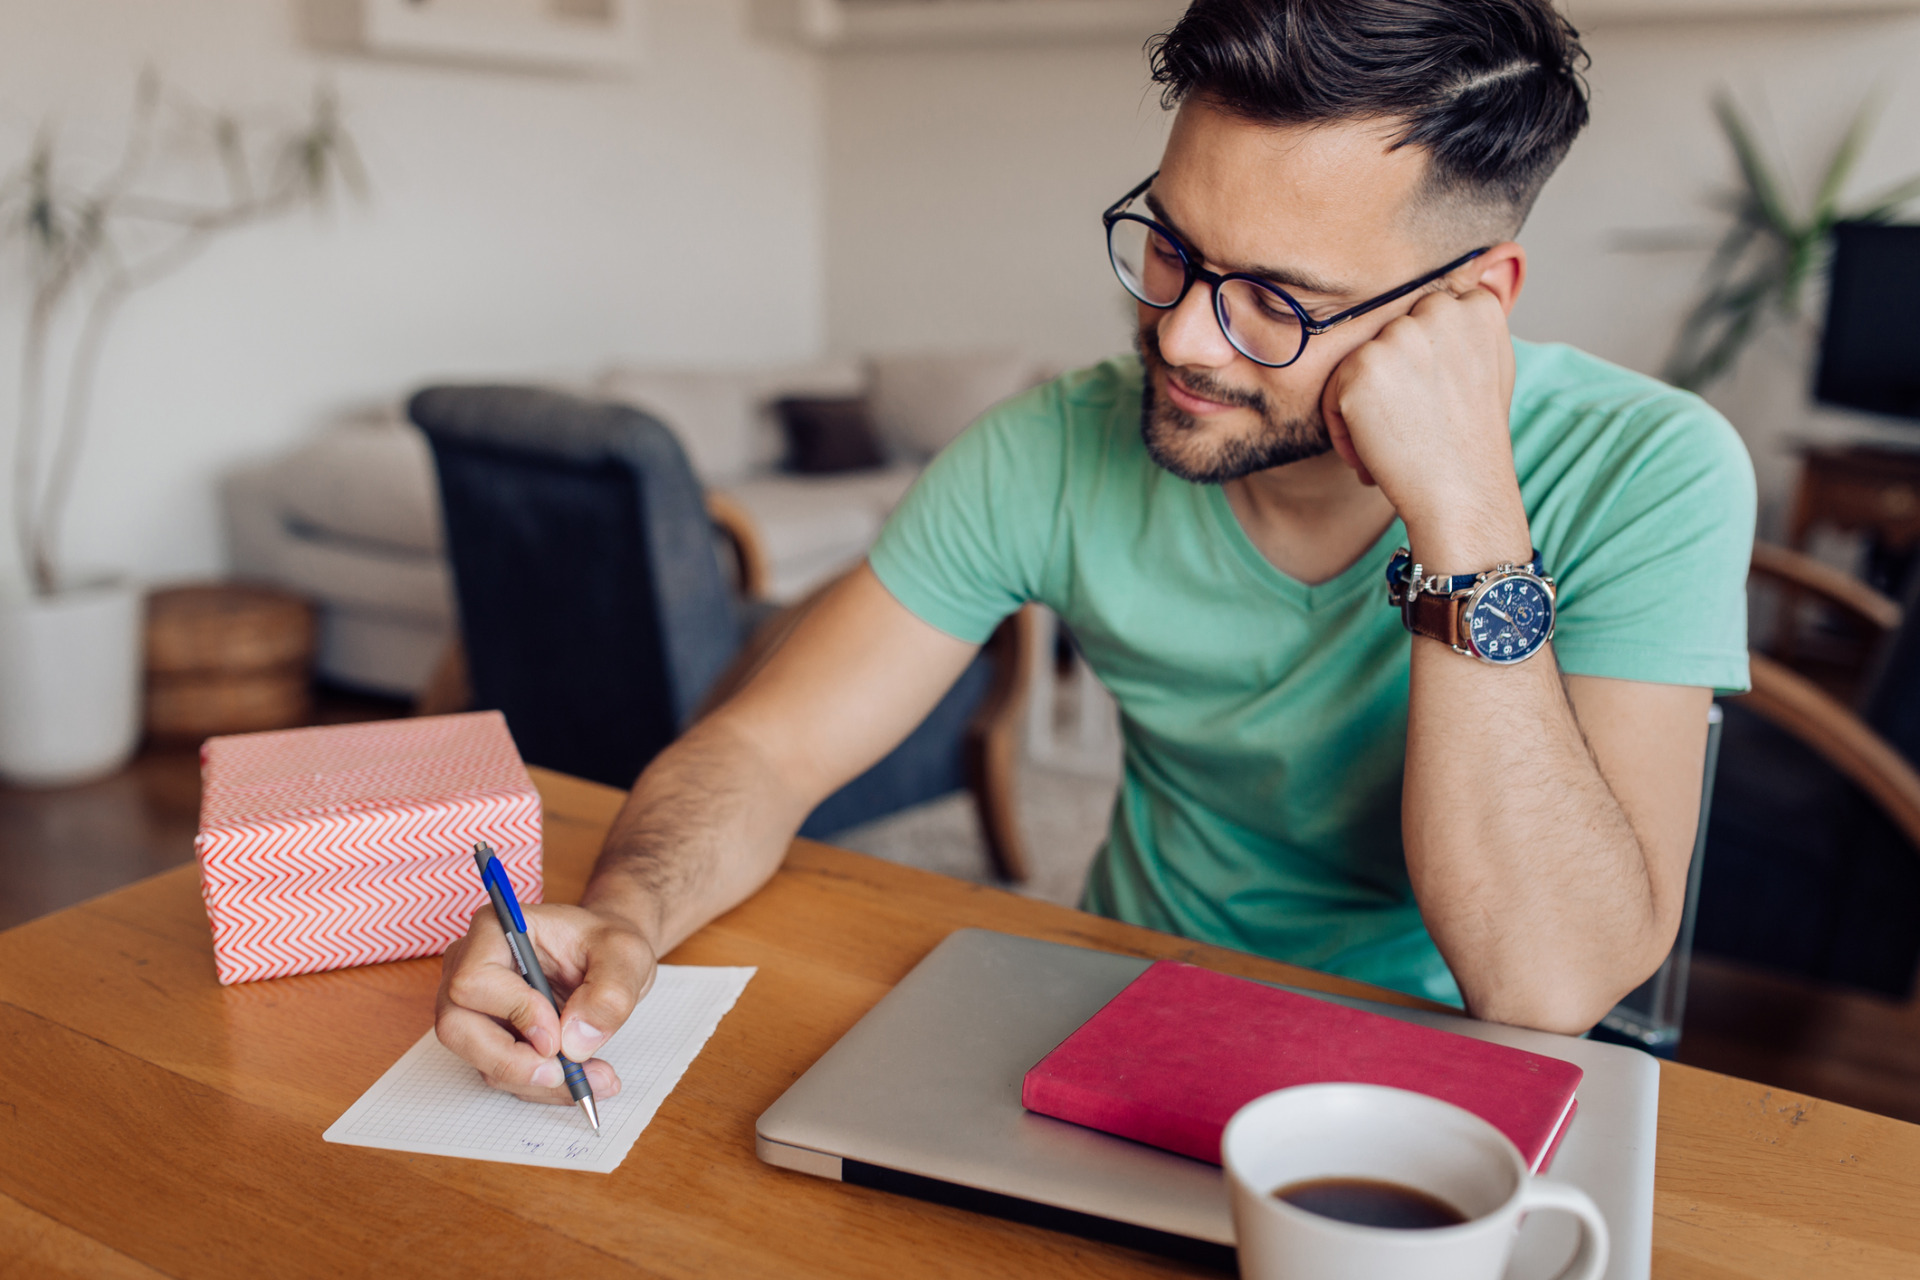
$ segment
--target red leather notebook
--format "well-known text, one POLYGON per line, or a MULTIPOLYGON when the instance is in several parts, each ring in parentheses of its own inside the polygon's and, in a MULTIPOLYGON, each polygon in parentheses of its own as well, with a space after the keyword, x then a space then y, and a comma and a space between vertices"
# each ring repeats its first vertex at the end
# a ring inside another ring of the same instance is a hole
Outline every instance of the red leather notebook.
POLYGON ((1357 1082, 1400 1087, 1452 1102, 1488 1120, 1511 1139, 1536 1173, 1546 1166, 1571 1115, 1582 1070, 1571 1063, 1322 1001, 1186 964, 1158 961, 1024 1075, 1022 1102, 1027 1109, 1218 1164, 1224 1125, 1243 1104, 1276 1089, 1306 1083, 1357 1082))

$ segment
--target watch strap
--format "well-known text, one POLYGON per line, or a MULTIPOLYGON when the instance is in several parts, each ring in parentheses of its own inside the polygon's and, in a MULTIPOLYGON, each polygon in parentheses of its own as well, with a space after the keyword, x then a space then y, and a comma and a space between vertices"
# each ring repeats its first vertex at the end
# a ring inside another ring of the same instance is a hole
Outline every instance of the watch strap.
MULTIPOLYGON (((1415 599, 1427 595, 1443 598, 1472 589, 1487 570, 1468 574, 1421 576, 1417 591, 1410 593, 1415 599)), ((1385 572, 1391 601, 1398 606, 1421 567, 1406 548, 1401 548, 1391 559, 1385 572)), ((1521 567, 1537 576, 1544 576, 1544 558, 1536 547, 1529 563, 1521 567)))
POLYGON ((1403 623, 1409 632, 1435 639, 1455 649, 1464 647, 1459 632, 1459 623, 1464 601, 1453 596, 1423 593, 1408 600, 1402 607, 1403 623))

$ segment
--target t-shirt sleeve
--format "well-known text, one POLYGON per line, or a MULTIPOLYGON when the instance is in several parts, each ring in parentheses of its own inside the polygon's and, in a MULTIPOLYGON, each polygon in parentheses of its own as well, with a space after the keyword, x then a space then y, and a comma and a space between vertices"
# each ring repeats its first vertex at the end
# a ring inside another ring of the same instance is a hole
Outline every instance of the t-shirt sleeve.
POLYGON ((1748 453, 1727 420, 1694 396, 1673 392, 1637 407, 1605 443, 1606 458, 1578 515, 1569 521, 1560 565, 1550 552, 1548 572, 1557 576, 1559 605, 1554 647, 1562 671, 1574 674, 1706 687, 1728 695, 1748 689, 1746 583, 1755 526, 1755 481, 1748 453))
POLYGON ((921 620, 968 643, 984 643, 1001 620, 1040 594, 1040 578, 1060 519, 1067 428, 1059 384, 1041 386, 990 411, 947 447, 931 463, 884 527, 868 561, 886 589, 921 620))

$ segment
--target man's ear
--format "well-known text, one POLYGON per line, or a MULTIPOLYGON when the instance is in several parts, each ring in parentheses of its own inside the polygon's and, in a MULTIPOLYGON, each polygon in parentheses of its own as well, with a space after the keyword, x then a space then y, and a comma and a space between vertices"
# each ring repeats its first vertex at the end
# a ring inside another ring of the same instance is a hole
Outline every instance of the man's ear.
POLYGON ((1526 251, 1520 244, 1509 240, 1494 245, 1485 252, 1459 269, 1454 278, 1462 292, 1478 287, 1485 289, 1499 300, 1505 312, 1510 315, 1519 298, 1526 276, 1527 266, 1526 251))

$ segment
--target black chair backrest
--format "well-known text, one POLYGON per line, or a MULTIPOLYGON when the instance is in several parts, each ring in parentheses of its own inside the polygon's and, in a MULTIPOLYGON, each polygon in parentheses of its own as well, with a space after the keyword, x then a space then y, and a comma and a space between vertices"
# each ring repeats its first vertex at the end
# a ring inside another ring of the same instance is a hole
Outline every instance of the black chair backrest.
MULTIPOLYGON (((1707 852, 1708 868, 1700 896, 1696 950, 1746 964, 1825 983, 1841 983, 1904 1000, 1913 987, 1920 958, 1920 859, 1877 802, 1823 760, 1806 742, 1733 701, 1729 702, 1720 777, 1707 852)), ((1905 621, 1883 647, 1859 703, 1863 718, 1911 763, 1920 768, 1920 595, 1908 592, 1905 621)))
POLYGON ((694 707, 739 646, 735 608, 717 556, 703 494, 674 435, 657 420, 633 408, 525 386, 442 386, 416 393, 408 412, 432 444, 475 707, 502 710, 525 760, 624 788, 684 728, 694 707))
POLYGON ((1866 721, 1910 762, 1920 768, 1920 571, 1911 574, 1905 595, 1903 624, 1882 648, 1860 701, 1866 721))

